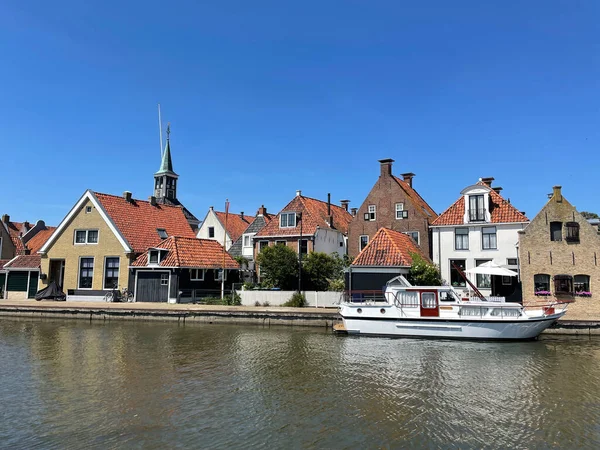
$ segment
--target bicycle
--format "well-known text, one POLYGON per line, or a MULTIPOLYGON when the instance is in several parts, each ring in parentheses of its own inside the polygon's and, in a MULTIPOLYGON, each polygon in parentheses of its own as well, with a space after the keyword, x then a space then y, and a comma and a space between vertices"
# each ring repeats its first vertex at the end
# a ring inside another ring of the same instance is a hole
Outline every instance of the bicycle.
POLYGON ((104 297, 104 302, 126 302, 124 303, 132 302, 134 296, 132 292, 125 287, 121 290, 118 289, 118 286, 115 285, 111 291, 107 293, 104 297))

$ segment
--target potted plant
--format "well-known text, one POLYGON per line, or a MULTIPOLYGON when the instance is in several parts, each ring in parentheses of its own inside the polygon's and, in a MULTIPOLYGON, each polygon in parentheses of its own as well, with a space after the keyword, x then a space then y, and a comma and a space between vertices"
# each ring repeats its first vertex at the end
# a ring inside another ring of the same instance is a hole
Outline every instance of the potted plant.
POLYGON ((551 292, 550 291, 542 290, 539 290, 534 292, 534 294, 537 296, 550 296, 551 294, 551 292))

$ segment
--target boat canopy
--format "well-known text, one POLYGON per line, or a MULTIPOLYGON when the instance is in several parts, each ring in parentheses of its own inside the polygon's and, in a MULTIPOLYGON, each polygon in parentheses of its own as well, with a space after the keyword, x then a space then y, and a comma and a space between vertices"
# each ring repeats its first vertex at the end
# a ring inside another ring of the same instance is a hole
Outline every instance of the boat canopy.
POLYGON ((477 274, 494 275, 516 277, 518 273, 497 264, 492 261, 489 261, 473 268, 466 270, 467 273, 472 274, 477 274))

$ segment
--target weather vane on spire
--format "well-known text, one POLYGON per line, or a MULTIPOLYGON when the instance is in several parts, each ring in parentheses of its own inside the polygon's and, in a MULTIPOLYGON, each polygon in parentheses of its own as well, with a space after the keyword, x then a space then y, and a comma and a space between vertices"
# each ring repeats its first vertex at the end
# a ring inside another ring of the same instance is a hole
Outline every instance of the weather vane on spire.
POLYGON ((166 132, 167 136, 167 140, 169 140, 170 132, 170 123, 169 121, 167 127, 166 132))

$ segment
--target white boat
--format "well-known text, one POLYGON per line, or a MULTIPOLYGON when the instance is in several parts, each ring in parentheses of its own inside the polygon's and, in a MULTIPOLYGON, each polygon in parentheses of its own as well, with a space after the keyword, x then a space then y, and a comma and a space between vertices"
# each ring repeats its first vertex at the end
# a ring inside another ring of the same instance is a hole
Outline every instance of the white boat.
POLYGON ((337 331, 352 334, 415 337, 472 339, 477 340, 522 340, 533 339, 566 313, 567 303, 561 303, 529 305, 525 306, 518 303, 491 301, 484 299, 461 298, 451 286, 412 286, 401 276, 390 282, 383 294, 350 293, 340 305, 339 310, 343 323, 335 327, 337 331))

